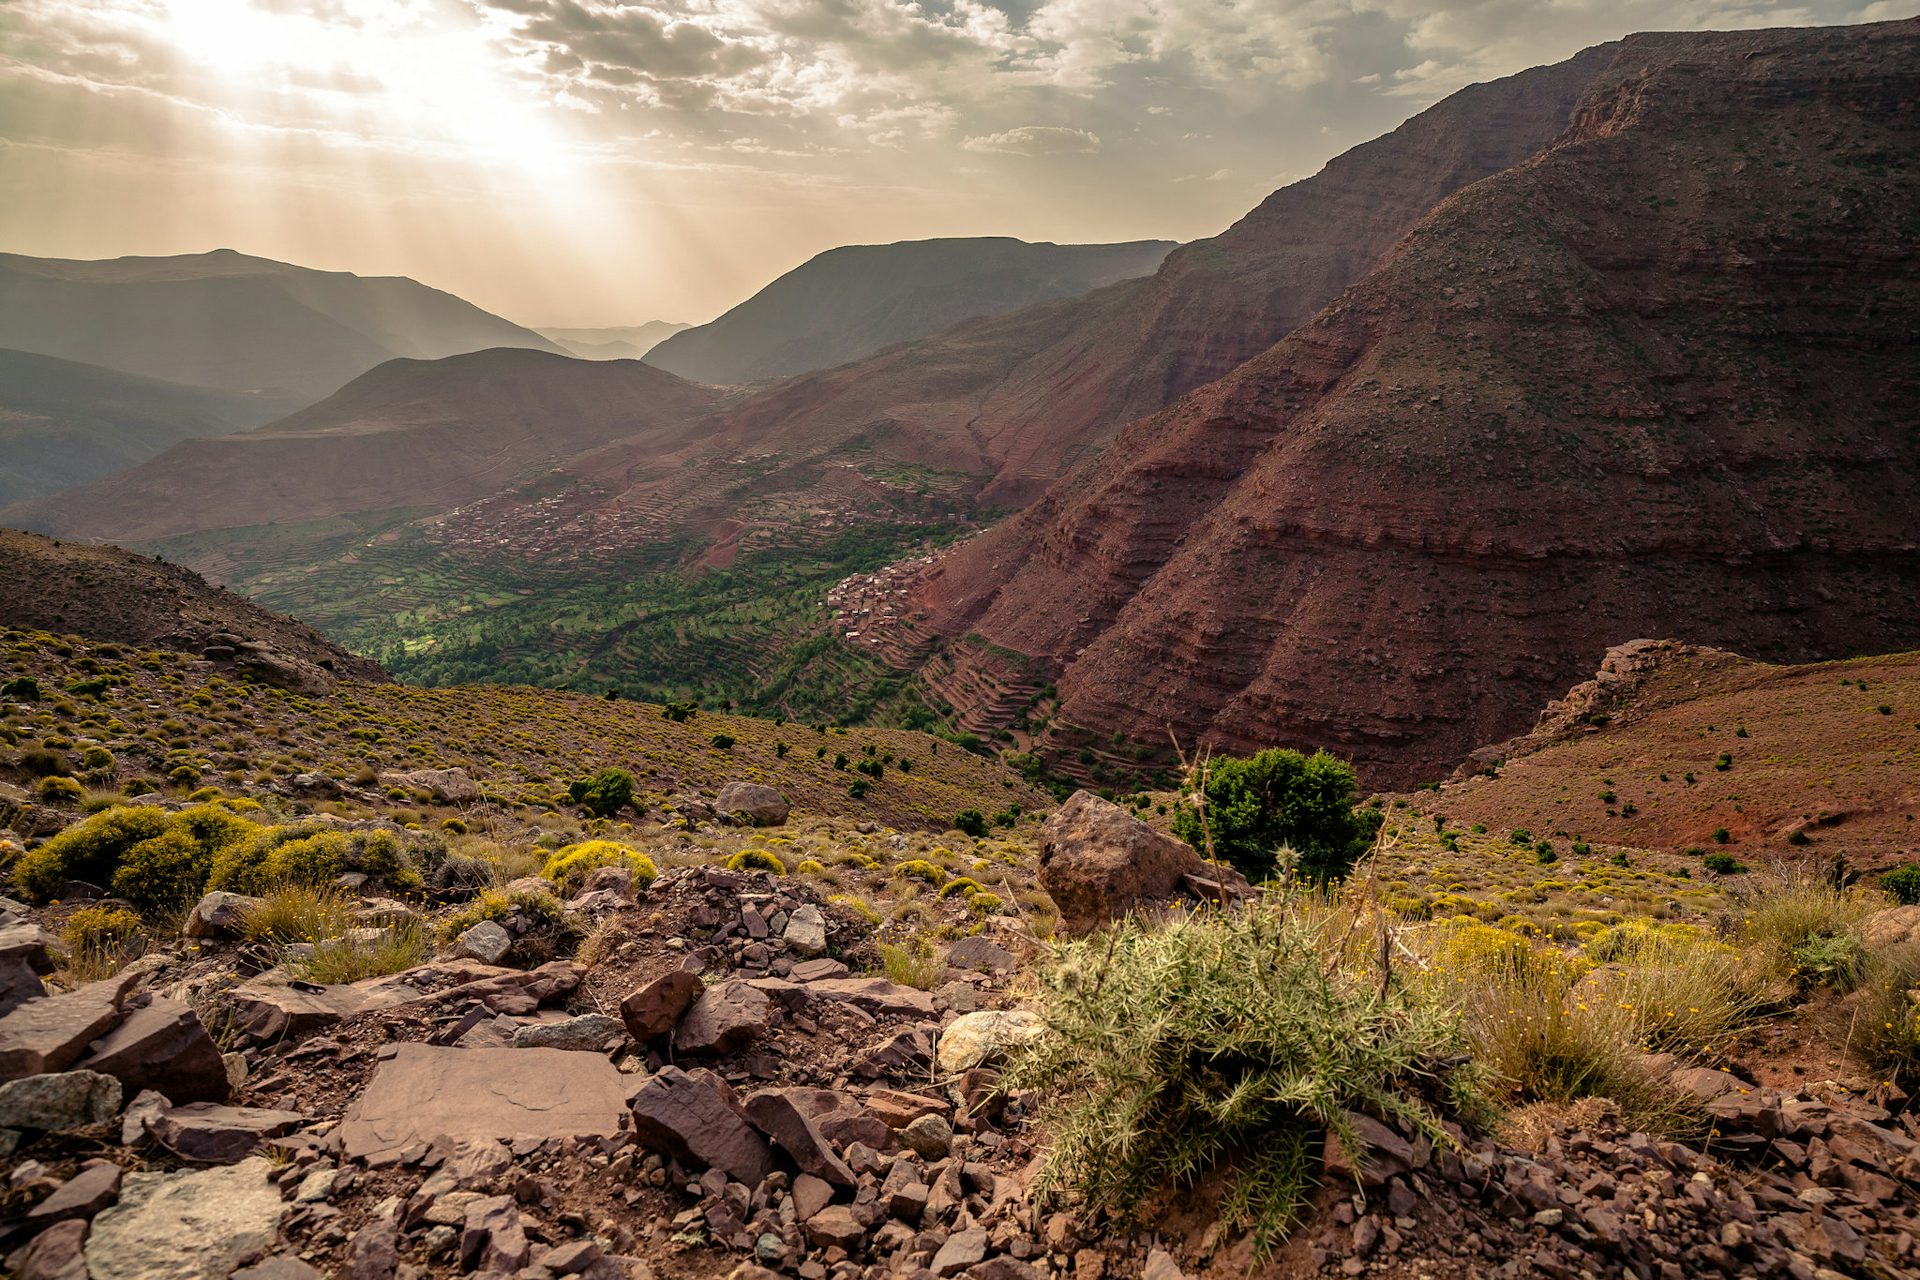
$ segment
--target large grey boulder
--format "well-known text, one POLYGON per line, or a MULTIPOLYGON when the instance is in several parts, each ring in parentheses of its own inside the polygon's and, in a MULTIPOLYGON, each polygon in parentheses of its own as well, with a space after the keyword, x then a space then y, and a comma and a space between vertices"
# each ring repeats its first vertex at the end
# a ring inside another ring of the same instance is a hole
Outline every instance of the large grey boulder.
POLYGON ((1038 1038, 1044 1032, 1044 1024, 1037 1014, 1021 1010, 999 1011, 990 1010, 966 1014, 956 1019, 941 1032, 937 1052, 937 1065, 942 1072, 951 1075, 1004 1060, 1009 1054, 1038 1038))
POLYGON ((1152 828, 1122 808, 1083 790, 1075 793, 1041 828, 1039 843, 1040 882, 1061 912, 1061 923, 1068 934, 1083 934, 1137 910, 1162 907, 1180 898, 1192 898, 1195 884, 1219 880, 1219 892, 1234 898, 1249 892, 1246 880, 1235 871, 1206 862, 1187 843, 1152 828))
POLYGON ((782 936, 788 949, 804 959, 820 957, 826 952, 828 943, 826 920, 818 906, 808 903, 797 908, 788 918, 782 936))
POLYGON ((731 816, 744 814, 755 827, 782 825, 787 821, 791 808, 780 792, 769 786, 744 782, 731 782, 724 785, 715 800, 714 807, 720 814, 731 816))
POLYGON ((29 1076, 0 1084, 0 1129, 20 1130, 63 1131, 104 1123, 118 1114, 122 1098, 121 1084, 110 1076, 91 1071, 70 1071, 29 1076))
POLYGON ((125 1176, 118 1202, 95 1217, 84 1253, 93 1280, 224 1280, 240 1265, 265 1253, 273 1244, 284 1207, 279 1191, 269 1178, 271 1167, 264 1158, 254 1157, 235 1165, 183 1173, 138 1172, 125 1176))

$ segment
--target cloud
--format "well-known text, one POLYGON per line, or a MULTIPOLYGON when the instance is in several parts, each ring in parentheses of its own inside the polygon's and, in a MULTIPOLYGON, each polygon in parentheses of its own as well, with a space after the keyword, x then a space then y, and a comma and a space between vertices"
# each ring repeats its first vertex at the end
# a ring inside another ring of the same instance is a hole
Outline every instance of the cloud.
POLYGON ((1075 153, 1092 154, 1101 151, 1101 139, 1095 134, 1083 129, 1049 126, 1022 126, 995 134, 965 138, 960 145, 963 150, 975 152, 994 152, 1030 156, 1039 156, 1075 153))

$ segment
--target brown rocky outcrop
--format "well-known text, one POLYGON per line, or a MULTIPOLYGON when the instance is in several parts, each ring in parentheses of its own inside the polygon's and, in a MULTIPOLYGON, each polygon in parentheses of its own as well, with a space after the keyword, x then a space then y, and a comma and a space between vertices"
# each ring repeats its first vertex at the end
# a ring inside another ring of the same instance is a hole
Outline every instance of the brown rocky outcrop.
POLYGON ((1069 933, 1085 933, 1137 910, 1161 907, 1180 898, 1192 899, 1189 882, 1203 879, 1223 881, 1232 895, 1245 894, 1248 883, 1234 870, 1205 862, 1187 843, 1151 828, 1125 810, 1086 791, 1079 791, 1045 821, 1039 837, 1040 881, 1061 912, 1061 923, 1069 933))

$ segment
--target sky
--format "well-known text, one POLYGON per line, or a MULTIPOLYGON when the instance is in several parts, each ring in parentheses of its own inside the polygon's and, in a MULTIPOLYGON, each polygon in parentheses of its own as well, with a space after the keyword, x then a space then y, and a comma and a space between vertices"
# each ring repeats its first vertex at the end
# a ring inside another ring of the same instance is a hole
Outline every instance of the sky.
POLYGON ((583 326, 707 320, 813 254, 836 245, 955 235, 1007 235, 1068 243, 1214 235, 1279 188, 1465 85, 1561 58, 1631 31, 1855 22, 1911 16, 1917 0, 833 0, 0 0, 0 251, 80 259, 229 248, 331 270, 409 275, 523 323, 583 326))

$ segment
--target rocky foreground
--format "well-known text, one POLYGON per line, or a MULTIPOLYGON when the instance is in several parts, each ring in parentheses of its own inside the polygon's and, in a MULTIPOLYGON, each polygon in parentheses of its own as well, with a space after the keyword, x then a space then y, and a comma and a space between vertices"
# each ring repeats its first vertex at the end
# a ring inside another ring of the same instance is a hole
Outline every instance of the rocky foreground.
MULTIPOLYGON (((624 867, 596 870, 567 908, 591 928, 576 957, 512 964, 531 923, 515 916, 473 925, 430 963, 386 977, 322 986, 267 968, 229 935, 247 905, 237 894, 210 893, 187 922, 187 940, 102 980, 48 993, 48 941, 26 907, 10 902, 0 938, 0 1137, 13 1157, 4 1197, 8 1273, 23 1280, 131 1280, 135 1277, 679 1277, 1152 1277, 1246 1273, 1251 1249, 1211 1226, 1204 1193, 1170 1199, 1131 1225, 1087 1220, 1032 1189, 1046 1143, 1025 1095, 1001 1088, 1000 1064, 1044 1024, 1015 1006, 1036 946, 1014 920, 954 941, 913 987, 870 972, 874 926, 793 878, 707 866, 670 869, 642 889, 624 867)), ((1830 1085, 1787 1095, 1718 1070, 1691 1066, 1671 1078, 1715 1117, 1710 1144, 1692 1147, 1624 1130, 1604 1103, 1554 1114, 1521 1150, 1453 1125, 1442 1146, 1369 1116, 1350 1117, 1364 1152, 1330 1142, 1313 1215, 1269 1264, 1269 1273, 1403 1276, 1889 1276, 1920 1268, 1920 1123, 1830 1085)), ((1041 874, 1075 930, 1116 908, 1187 894, 1238 896, 1187 849, 1086 795, 1048 823, 1041 874)), ((361 911, 371 930, 410 910, 367 885, 361 911)), ((1920 909, 1903 908, 1876 927, 1920 933, 1920 909)))

